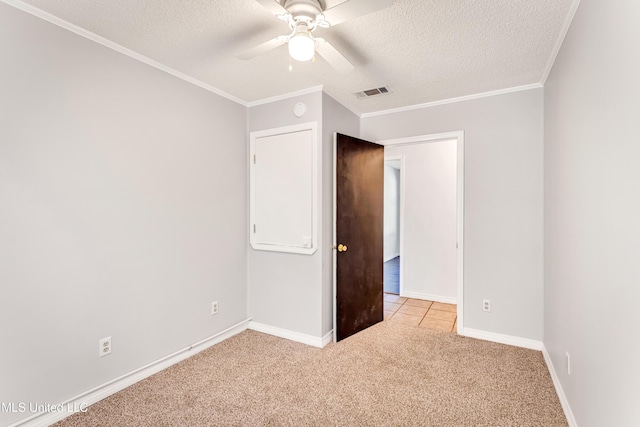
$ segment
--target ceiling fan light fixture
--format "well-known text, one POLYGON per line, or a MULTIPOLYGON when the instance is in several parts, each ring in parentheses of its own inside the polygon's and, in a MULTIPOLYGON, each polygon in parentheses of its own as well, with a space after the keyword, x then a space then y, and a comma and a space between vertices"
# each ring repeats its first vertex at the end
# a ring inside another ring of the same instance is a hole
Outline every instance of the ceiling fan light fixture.
POLYGON ((315 42, 309 33, 309 32, 305 25, 303 30, 301 27, 301 31, 297 31, 288 43, 289 55, 295 60, 304 62, 312 59, 315 54, 315 42))

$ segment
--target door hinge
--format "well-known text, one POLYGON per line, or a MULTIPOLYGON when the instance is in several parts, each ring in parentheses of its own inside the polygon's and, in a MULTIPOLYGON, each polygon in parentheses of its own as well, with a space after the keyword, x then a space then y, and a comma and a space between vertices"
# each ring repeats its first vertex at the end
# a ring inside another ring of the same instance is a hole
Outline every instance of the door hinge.
POLYGON ((253 158, 253 163, 256 164, 256 156, 254 153, 253 158))
POLYGON ((253 224, 253 232, 255 235, 256 231, 256 226, 257 225, 253 224))

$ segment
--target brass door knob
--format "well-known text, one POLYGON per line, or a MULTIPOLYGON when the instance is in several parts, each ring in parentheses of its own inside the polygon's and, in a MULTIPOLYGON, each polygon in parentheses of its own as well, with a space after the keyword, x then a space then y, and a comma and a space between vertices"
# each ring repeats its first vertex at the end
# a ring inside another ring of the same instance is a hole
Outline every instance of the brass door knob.
POLYGON ((347 250, 347 246, 342 244, 339 244, 337 248, 338 252, 346 252, 347 250))

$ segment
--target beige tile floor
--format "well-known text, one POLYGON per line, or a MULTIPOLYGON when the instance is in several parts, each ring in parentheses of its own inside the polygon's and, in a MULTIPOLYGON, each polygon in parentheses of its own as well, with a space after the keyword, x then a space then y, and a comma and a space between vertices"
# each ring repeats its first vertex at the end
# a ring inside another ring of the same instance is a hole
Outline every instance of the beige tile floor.
POLYGON ((384 298, 384 319, 388 321, 398 321, 406 324, 450 332, 456 332, 457 328, 457 306, 454 304, 448 304, 423 300, 414 299, 403 297, 393 294, 385 293, 384 298))

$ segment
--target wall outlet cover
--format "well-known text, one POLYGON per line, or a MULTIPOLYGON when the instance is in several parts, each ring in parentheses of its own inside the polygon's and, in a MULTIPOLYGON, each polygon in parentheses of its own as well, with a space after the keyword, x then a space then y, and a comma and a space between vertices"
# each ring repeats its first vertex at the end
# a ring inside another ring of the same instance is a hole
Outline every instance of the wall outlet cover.
POLYGON ((110 338, 110 336, 99 340, 99 357, 103 357, 107 355, 111 354, 112 350, 111 336, 110 338))

